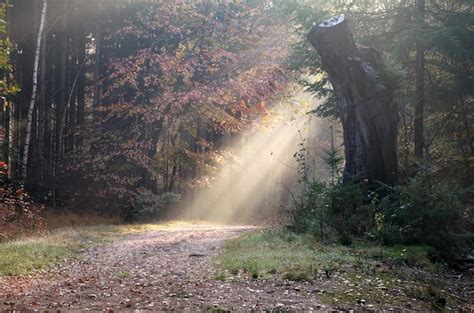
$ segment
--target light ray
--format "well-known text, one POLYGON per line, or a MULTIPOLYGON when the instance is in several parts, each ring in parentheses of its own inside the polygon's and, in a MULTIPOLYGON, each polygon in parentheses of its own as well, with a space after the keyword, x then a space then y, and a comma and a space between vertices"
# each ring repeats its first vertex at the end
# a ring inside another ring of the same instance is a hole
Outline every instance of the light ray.
POLYGON ((182 205, 182 218, 189 219, 200 219, 227 222, 249 221, 258 218, 266 218, 272 214, 279 208, 289 205, 290 198, 288 190, 297 188, 298 175, 297 170, 298 165, 294 157, 300 146, 302 139, 310 134, 319 134, 321 130, 314 130, 322 125, 321 120, 309 115, 303 110, 296 112, 285 106, 279 106, 273 113, 274 118, 269 122, 267 127, 261 127, 244 132, 239 139, 234 142, 228 151, 234 151, 234 160, 229 162, 222 167, 209 187, 200 189, 182 205))

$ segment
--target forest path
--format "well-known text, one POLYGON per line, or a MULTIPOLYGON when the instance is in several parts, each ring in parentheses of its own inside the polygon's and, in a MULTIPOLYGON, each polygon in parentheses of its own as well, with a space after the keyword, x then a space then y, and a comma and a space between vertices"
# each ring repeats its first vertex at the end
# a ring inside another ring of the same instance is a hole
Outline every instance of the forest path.
POLYGON ((78 260, 70 261, 42 274, 29 278, 2 281, 0 288, 0 311, 9 310, 104 310, 108 311, 139 310, 161 311, 166 310, 189 311, 204 311, 218 308, 235 311, 288 309, 292 310, 318 308, 315 297, 304 283, 283 284, 270 280, 250 279, 243 277, 233 282, 217 280, 215 276, 219 273, 212 261, 224 241, 254 229, 252 226, 238 226, 204 225, 203 224, 167 230, 153 231, 131 235, 112 244, 94 248, 84 251, 78 260))

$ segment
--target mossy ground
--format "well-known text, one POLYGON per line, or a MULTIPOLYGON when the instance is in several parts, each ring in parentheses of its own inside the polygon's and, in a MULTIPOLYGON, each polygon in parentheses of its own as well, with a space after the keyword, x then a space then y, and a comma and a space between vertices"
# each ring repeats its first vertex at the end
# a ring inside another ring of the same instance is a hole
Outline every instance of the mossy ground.
POLYGON ((229 241, 224 246, 222 251, 215 260, 222 271, 217 275, 222 281, 227 276, 232 277, 241 272, 247 273, 250 278, 268 278, 278 276, 282 279, 308 282, 319 288, 317 295, 323 303, 346 308, 356 306, 368 308, 389 308, 393 306, 397 308, 430 309, 440 310, 455 307, 458 300, 446 291, 440 279, 424 280, 427 276, 440 278, 446 270, 445 266, 431 262, 429 257, 433 250, 425 246, 403 246, 385 247, 377 244, 357 243, 350 247, 339 245, 322 245, 311 236, 293 233, 282 229, 260 230, 229 241))

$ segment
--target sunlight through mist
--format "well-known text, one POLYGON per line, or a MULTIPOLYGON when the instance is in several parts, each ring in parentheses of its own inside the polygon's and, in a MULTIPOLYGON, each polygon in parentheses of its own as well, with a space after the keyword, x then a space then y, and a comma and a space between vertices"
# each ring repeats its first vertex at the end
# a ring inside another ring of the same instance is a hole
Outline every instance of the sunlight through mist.
MULTIPOLYGON (((301 143, 303 139, 307 139, 315 135, 319 136, 322 120, 307 112, 310 106, 295 108, 285 104, 275 108, 271 114, 271 120, 259 121, 258 126, 244 133, 227 148, 233 155, 232 161, 226 163, 220 170, 208 187, 199 189, 181 205, 182 218, 189 219, 199 219, 226 222, 252 221, 256 219, 266 219, 290 204, 291 200, 290 190, 294 192, 298 183, 297 163, 294 156, 297 151, 302 148, 301 143)), ((309 103, 308 99, 304 100, 309 103)))

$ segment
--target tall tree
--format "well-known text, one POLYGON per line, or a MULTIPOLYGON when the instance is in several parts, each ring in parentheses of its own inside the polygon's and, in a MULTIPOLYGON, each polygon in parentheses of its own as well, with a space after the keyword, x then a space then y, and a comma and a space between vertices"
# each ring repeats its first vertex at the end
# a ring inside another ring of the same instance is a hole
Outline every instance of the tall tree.
POLYGON ((416 72, 415 85, 415 91, 414 130, 414 152, 416 159, 423 159, 424 139, 424 117, 425 95, 425 50, 423 40, 419 30, 423 27, 424 23, 425 9, 425 0, 416 0, 416 23, 418 31, 416 35, 416 59, 415 64, 416 72))
POLYGON ((383 63, 380 55, 375 49, 355 44, 347 23, 343 16, 336 16, 313 27, 308 35, 309 40, 321 56, 322 68, 327 72, 336 96, 344 133, 345 163, 344 177, 345 181, 352 181, 361 182, 367 179, 370 185, 379 182, 392 185, 396 183, 398 170, 397 148, 398 116, 397 108, 392 91, 388 85, 380 76, 380 72, 383 68, 383 63))
POLYGON ((31 138, 32 124, 33 116, 33 112, 35 107, 37 91, 38 81, 38 74, 40 53, 41 49, 41 45, 47 11, 47 0, 43 0, 41 15, 37 38, 36 48, 34 56, 35 58, 34 62, 33 75, 33 86, 30 103, 28 111, 26 128, 25 135, 25 139, 23 155, 22 173, 22 177, 25 181, 27 178, 27 169, 29 154, 29 150, 31 138))

